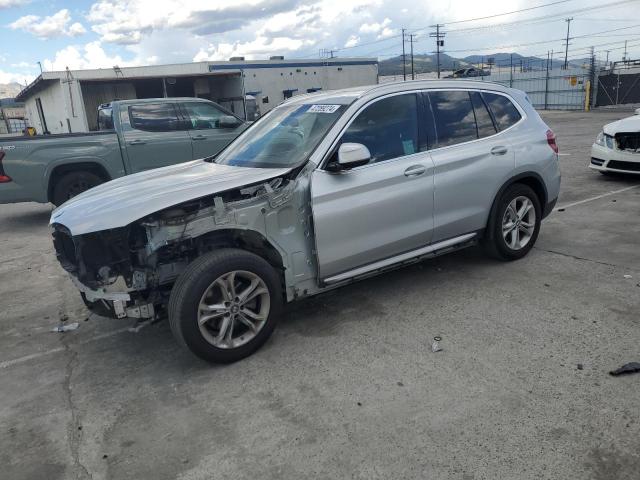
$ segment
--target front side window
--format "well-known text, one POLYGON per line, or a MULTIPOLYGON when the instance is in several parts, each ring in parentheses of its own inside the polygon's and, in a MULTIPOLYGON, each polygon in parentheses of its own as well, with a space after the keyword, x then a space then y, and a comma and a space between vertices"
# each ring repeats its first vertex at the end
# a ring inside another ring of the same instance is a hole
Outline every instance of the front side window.
POLYGON ((245 132, 227 147, 214 161, 221 164, 246 167, 268 168, 295 167, 305 162, 330 128, 346 109, 345 105, 306 104, 302 105, 289 105, 285 104, 272 110, 266 115, 262 117, 245 132))
POLYGON ((158 104, 146 104, 134 105, 129 107, 129 114, 132 127, 139 130, 154 132, 165 132, 178 130, 180 123, 174 105, 169 103, 160 103, 158 104))
POLYGON ((193 102, 191 103, 185 103, 184 106, 185 111, 190 121, 192 129, 215 129, 219 128, 219 121, 221 117, 229 115, 211 104, 200 102, 193 102))
POLYGON ((371 162, 377 162, 412 154, 418 152, 418 112, 416 94, 403 94, 382 99, 365 108, 350 125, 341 139, 341 143, 359 143, 365 145, 371 153, 371 162))
POLYGON ((510 100, 506 96, 491 93, 483 92, 482 96, 492 112, 499 129, 502 131, 518 122, 521 118, 520 113, 510 100))
POLYGON ((433 143, 432 148, 436 148, 465 142, 477 139, 477 135, 476 122, 473 108, 470 97, 469 92, 458 90, 450 91, 437 91, 428 93, 432 109, 435 124, 436 136, 433 143))

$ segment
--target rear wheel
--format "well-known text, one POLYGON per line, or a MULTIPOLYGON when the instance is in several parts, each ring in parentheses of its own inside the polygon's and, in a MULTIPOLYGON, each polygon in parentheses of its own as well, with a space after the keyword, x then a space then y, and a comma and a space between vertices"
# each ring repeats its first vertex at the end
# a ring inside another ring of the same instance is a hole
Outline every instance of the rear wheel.
POLYGON ((239 249, 222 249, 202 256, 192 262, 182 274, 172 289, 169 304, 169 320, 172 331, 179 343, 186 347, 199 357, 215 363, 230 363, 249 356, 264 344, 275 328, 283 302, 279 276, 273 267, 259 256, 239 249))
POLYGON ((64 174, 56 183, 53 190, 52 201, 54 205, 59 206, 71 198, 104 182, 102 178, 93 173, 84 171, 76 171, 64 174))
POLYGON ((533 247, 538 237, 542 215, 540 202, 536 194, 529 186, 516 183, 507 188, 500 198, 489 225, 491 230, 485 239, 484 243, 489 254, 499 259, 507 261, 514 260, 524 257, 533 247))

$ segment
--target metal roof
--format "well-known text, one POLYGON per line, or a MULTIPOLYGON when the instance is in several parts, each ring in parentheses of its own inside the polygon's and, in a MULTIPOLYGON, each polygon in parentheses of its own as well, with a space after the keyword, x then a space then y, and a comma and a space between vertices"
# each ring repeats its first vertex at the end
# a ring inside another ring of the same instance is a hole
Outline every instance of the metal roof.
POLYGON ((277 59, 269 60, 197 62, 177 64, 154 65, 134 67, 120 67, 80 70, 69 70, 44 72, 18 94, 16 98, 22 101, 54 82, 70 77, 80 81, 119 81, 135 79, 161 77, 173 77, 211 75, 240 75, 244 69, 305 67, 362 65, 379 63, 375 58, 334 58, 332 59, 307 59, 284 60, 277 59))

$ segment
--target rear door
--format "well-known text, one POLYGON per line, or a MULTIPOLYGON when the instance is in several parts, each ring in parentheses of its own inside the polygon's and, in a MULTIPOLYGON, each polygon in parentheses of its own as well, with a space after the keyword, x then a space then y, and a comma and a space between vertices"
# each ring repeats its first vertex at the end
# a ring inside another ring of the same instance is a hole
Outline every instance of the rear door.
MULTIPOLYGON (((357 115, 334 147, 334 153, 342 142, 365 144, 373 157, 368 164, 339 172, 331 172, 320 169, 315 171, 312 178, 312 204, 320 277, 324 279, 340 273, 425 246, 430 242, 433 220, 433 165, 428 152, 421 152, 418 125, 421 98, 415 92, 375 99, 357 115)), ((335 153, 330 160, 335 160, 335 153)))
POLYGON ((137 172, 187 161, 192 159, 192 152, 191 139, 187 131, 185 122, 179 118, 175 103, 170 102, 160 102, 156 103, 142 103, 128 106, 128 112, 130 127, 124 130, 123 135, 125 142, 126 150, 132 172, 137 172))
POLYGON ((430 146, 430 151, 435 165, 434 228, 433 241, 435 242, 485 228, 495 192, 515 169, 515 158, 507 133, 501 132, 480 91, 452 89, 446 90, 430 91, 424 94, 433 124, 430 146))
POLYGON ((204 102, 183 102, 182 106, 189 128, 189 133, 192 143, 192 150, 194 159, 202 158, 217 154, 246 128, 244 122, 239 118, 236 127, 226 127, 220 124, 220 117, 228 117, 233 115, 222 110, 213 104, 204 102))

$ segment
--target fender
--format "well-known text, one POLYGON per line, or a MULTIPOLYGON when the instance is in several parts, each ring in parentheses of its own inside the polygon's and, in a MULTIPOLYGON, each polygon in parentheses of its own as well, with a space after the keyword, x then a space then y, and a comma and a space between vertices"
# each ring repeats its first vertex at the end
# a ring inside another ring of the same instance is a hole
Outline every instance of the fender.
POLYGON ((493 240, 493 235, 495 224, 495 220, 498 200, 507 188, 515 183, 523 183, 531 187, 539 197, 541 207, 543 211, 542 218, 544 218, 549 214, 553 207, 548 205, 548 193, 547 188, 542 178, 538 173, 531 171, 527 171, 516 175, 507 180, 499 189, 494 198, 490 212, 487 226, 485 230, 485 235, 489 240, 493 240))

